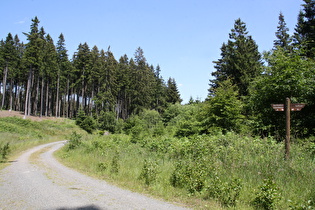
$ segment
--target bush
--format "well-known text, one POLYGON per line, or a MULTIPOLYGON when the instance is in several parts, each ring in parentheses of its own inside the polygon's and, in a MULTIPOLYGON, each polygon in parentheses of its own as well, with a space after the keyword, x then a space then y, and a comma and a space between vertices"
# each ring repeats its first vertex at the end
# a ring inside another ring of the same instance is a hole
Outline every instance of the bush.
POLYGON ((2 158, 2 160, 6 160, 7 158, 8 153, 9 155, 10 149, 9 143, 7 143, 2 146, 0 146, 0 154, 2 158))
POLYGON ((96 122, 93 117, 89 116, 86 116, 83 110, 80 110, 76 118, 76 124, 82 128, 83 129, 90 134, 96 129, 96 122))
POLYGON ((113 157, 111 164, 111 168, 110 172, 113 174, 118 174, 119 170, 119 155, 118 151, 116 151, 113 157))
POLYGON ((116 117, 114 112, 107 112, 101 111, 100 116, 98 120, 99 124, 99 129, 108 131, 112 133, 114 133, 116 129, 115 130, 117 122, 116 117))
POLYGON ((78 134, 75 132, 73 132, 70 137, 70 141, 69 139, 67 150, 69 150, 67 151, 75 149, 76 148, 81 145, 81 143, 82 135, 78 134))
POLYGON ((242 188, 242 184, 240 179, 233 179, 232 181, 228 182, 222 182, 216 174, 208 186, 206 192, 206 198, 212 198, 216 199, 223 205, 229 207, 236 206, 236 203, 240 195, 240 193, 242 188))
POLYGON ((270 179, 264 179, 263 184, 260 188, 260 190, 257 194, 257 195, 253 201, 253 205, 259 208, 270 210, 274 209, 276 205, 279 201, 281 198, 279 191, 279 188, 278 188, 273 180, 269 178, 270 179))
POLYGON ((205 180, 207 175, 206 167, 202 162, 202 161, 197 160, 195 161, 186 161, 188 162, 181 161, 177 162, 174 170, 170 178, 170 182, 173 187, 185 188, 190 194, 195 194, 196 192, 200 192, 203 188, 205 184, 205 180))
POLYGON ((157 169, 158 165, 156 162, 144 160, 144 162, 141 173, 139 177, 140 180, 144 180, 144 183, 148 186, 155 182, 157 178, 157 173, 158 173, 157 169))

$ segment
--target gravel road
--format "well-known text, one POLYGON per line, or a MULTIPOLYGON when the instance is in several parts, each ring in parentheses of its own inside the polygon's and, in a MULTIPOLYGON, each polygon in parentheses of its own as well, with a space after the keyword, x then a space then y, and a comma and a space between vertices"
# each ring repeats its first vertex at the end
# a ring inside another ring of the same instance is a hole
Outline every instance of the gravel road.
POLYGON ((37 146, 25 152, 15 161, 13 161, 11 165, 0 171, 0 209, 39 209, 78 210, 125 209, 155 209, 159 210, 166 209, 185 209, 182 207, 158 200, 150 198, 140 194, 118 188, 109 184, 104 181, 98 180, 79 173, 71 169, 64 166, 54 159, 52 154, 66 143, 63 141, 37 146), (42 152, 36 160, 30 159, 31 155, 42 150, 42 152))

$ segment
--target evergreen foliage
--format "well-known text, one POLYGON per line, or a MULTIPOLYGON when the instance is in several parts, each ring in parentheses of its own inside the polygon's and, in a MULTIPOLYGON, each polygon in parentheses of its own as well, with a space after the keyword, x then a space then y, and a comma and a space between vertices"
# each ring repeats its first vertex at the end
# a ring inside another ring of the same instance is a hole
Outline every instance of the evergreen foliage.
POLYGON ((315 1, 313 0, 304 0, 304 4, 302 4, 303 8, 300 12, 298 16, 298 21, 295 30, 294 38, 295 46, 299 49, 301 50, 302 54, 308 57, 309 58, 313 58, 314 60, 315 52, 315 1))
MULTIPOLYGON (((1 69, 0 84, 2 88, 0 92, 0 109, 9 109, 23 112, 27 115, 75 118, 81 109, 87 116, 95 116, 104 115, 104 112, 109 112, 108 116, 111 116, 109 121, 121 119, 125 120, 133 114, 137 114, 146 109, 155 109, 162 113, 169 104, 181 101, 174 78, 167 85, 159 74, 161 70, 159 66, 155 68, 147 63, 143 50, 139 47, 131 60, 125 55, 117 61, 109 47, 107 51, 100 49, 96 46, 91 47, 86 43, 80 44, 71 61, 69 60, 64 37, 61 33, 55 46, 51 36, 45 32, 44 28, 39 26, 40 20, 36 17, 32 21, 29 32, 24 34, 27 38, 27 44, 20 43, 18 36, 14 37, 9 33, 5 41, 0 41, 0 63, 1 69)), ((101 128, 113 131, 113 127, 104 124, 105 121, 103 117, 101 128)))
POLYGON ((274 42, 275 49, 276 47, 280 47, 282 48, 286 51, 290 52, 292 50, 292 46, 291 44, 292 40, 289 34, 288 33, 289 29, 286 25, 285 18, 284 20, 284 15, 280 12, 279 16, 279 20, 276 33, 275 32, 277 38, 274 42))
POLYGON ((240 96, 248 96, 248 89, 250 84, 256 76, 257 77, 261 72, 262 70, 261 56, 258 51, 258 47, 252 37, 248 35, 246 24, 238 18, 235 22, 234 27, 229 35, 229 39, 227 43, 223 43, 221 50, 221 57, 218 61, 214 61, 216 71, 211 74, 215 77, 213 80, 210 80, 210 95, 215 91, 213 90, 220 86, 220 83, 229 78, 232 82, 232 84, 238 87, 240 96))

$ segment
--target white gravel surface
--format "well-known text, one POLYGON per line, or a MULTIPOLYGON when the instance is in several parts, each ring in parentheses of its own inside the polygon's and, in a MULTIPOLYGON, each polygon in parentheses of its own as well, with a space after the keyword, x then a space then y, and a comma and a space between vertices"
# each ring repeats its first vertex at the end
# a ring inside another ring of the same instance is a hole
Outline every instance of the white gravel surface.
POLYGON ((95 179, 79 173, 71 169, 64 166, 54 159, 52 153, 64 145, 65 141, 42 145, 35 147, 25 152, 15 161, 11 165, 0 171, 0 209, 39 209, 78 210, 123 209, 155 209, 159 210, 166 209, 185 209, 182 207, 158 200, 136 193, 113 186, 103 181, 95 179), (29 160, 30 155, 41 150, 44 151, 36 161, 29 160))

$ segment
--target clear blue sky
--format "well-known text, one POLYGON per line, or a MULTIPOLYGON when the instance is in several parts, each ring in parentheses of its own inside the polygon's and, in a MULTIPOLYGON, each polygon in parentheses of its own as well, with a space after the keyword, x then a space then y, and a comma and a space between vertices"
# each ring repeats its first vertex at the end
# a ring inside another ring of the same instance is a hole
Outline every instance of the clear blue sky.
POLYGON ((70 59, 80 43, 87 42, 91 49, 95 44, 100 49, 107 50, 109 45, 117 60, 126 53, 129 58, 133 57, 136 49, 141 47, 149 64, 156 66, 160 64, 162 76, 166 80, 170 77, 175 78, 184 104, 189 100, 190 96, 204 100, 207 96, 211 72, 215 70, 212 62, 220 58, 220 48, 223 42, 227 42, 230 31, 233 27, 235 19, 240 18, 246 23, 249 33, 257 43, 261 52, 272 48, 278 23, 278 18, 280 11, 284 14, 285 20, 292 34, 297 21, 297 16, 301 8, 302 0, 170 0, 28 0, 1 0, 0 13, 0 39, 5 39, 8 33, 18 34, 21 40, 25 42, 25 36, 21 33, 30 31, 31 19, 37 16, 46 32, 50 34, 56 43, 60 34, 64 34, 70 59))

